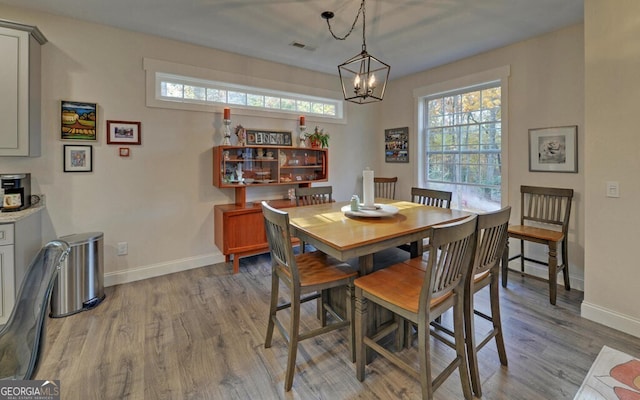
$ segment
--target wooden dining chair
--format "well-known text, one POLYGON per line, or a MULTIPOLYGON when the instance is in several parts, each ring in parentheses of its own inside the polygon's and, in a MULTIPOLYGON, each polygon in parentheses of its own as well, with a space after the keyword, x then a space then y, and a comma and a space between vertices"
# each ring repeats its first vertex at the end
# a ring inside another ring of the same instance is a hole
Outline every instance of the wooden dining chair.
POLYGON ((411 192, 411 201, 420 204, 444 208, 451 208, 452 192, 424 188, 412 187, 411 192))
POLYGON ((435 227, 431 230, 430 241, 433 250, 413 260, 425 265, 423 269, 413 267, 405 262, 399 263, 355 280, 356 296, 355 326, 356 332, 356 376, 362 382, 365 377, 366 349, 370 348, 420 381, 423 399, 432 399, 434 391, 458 368, 464 399, 472 398, 465 347, 464 330, 464 297, 465 281, 475 248, 476 218, 475 214, 459 222, 435 227), (430 322, 449 309, 453 309, 455 357, 434 380, 432 377, 430 342, 430 322), (404 319, 418 325, 418 346, 417 353, 419 369, 412 367, 415 363, 389 350, 379 343, 392 333, 396 333, 396 339, 403 336, 404 319), (371 307, 371 303, 383 307, 400 316, 374 333, 367 332, 367 322, 371 307))
POLYGON ((512 257, 508 256, 508 242, 502 265, 502 286, 507 287, 508 262, 519 257, 521 261, 521 272, 524 273, 524 260, 548 266, 548 276, 550 295, 550 303, 555 305, 557 294, 557 274, 562 271, 566 290, 570 290, 568 247, 568 230, 572 199, 574 189, 526 186, 521 186, 521 210, 520 225, 509 226, 508 232, 509 238, 520 239, 520 254, 512 257), (546 262, 525 256, 525 241, 543 244, 548 247, 548 258, 546 262), (557 247, 561 241, 562 264, 558 265, 557 254, 557 247))
MULTIPOLYGON (((424 188, 412 187, 411 192, 411 201, 419 204, 444 208, 450 209, 451 207, 452 192, 424 188)), ((411 244, 402 244, 397 247, 400 249, 411 252, 411 244)), ((423 239, 423 249, 428 249, 428 239, 423 239)))
POLYGON ((396 185, 398 178, 396 177, 374 177, 374 195, 376 198, 378 197, 390 199, 395 199, 396 185))
MULTIPOLYGON (((296 206, 312 205, 332 202, 332 186, 319 186, 317 187, 296 187, 295 192, 296 206)), ((304 241, 300 241, 300 252, 304 253, 306 248, 306 244, 304 241)))
POLYGON ((508 224, 512 207, 508 206, 497 211, 478 215, 476 237, 476 249, 473 263, 466 280, 465 297, 465 335, 471 380, 473 391, 478 398, 482 396, 481 385, 477 352, 494 338, 499 358, 502 365, 507 366, 508 362, 505 348, 500 314, 499 291, 499 282, 500 266, 506 246, 508 224), (484 313, 474 308, 474 300, 475 294, 489 285, 490 315, 484 313), (488 321, 492 324, 492 329, 480 339, 476 339, 475 315, 488 321))
POLYGON ((353 318, 354 309, 353 282, 358 274, 357 270, 346 263, 342 263, 319 251, 310 252, 295 256, 293 252, 288 213, 273 208, 263 201, 262 206, 266 234, 271 256, 272 272, 272 284, 269 317, 264 348, 271 348, 274 326, 278 328, 288 345, 288 358, 284 385, 285 391, 290 391, 293 382, 298 345, 300 341, 344 327, 349 327, 350 358, 353 363, 355 356, 353 318), (339 316, 327 301, 322 303, 323 313, 330 313, 335 322, 300 333, 300 304, 320 297, 328 300, 328 296, 320 295, 329 289, 346 285, 346 318, 339 316), (280 282, 284 283, 289 289, 290 298, 288 302, 279 305, 279 290, 280 282), (278 313, 287 309, 290 310, 288 330, 278 317, 278 313))

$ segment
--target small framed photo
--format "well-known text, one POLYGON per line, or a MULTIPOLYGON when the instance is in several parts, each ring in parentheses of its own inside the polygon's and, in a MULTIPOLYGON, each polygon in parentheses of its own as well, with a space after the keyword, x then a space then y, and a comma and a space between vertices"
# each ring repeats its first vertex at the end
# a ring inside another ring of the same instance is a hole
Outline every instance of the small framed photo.
POLYGON ((127 147, 120 147, 119 150, 119 155, 122 157, 129 157, 130 153, 130 149, 127 147))
POLYGON ((132 121, 117 121, 109 120, 107 123, 107 144, 116 144, 139 145, 141 144, 141 123, 132 121))
POLYGON ((76 102, 63 100, 61 103, 61 139, 66 140, 96 140, 97 103, 92 103, 76 102))
POLYGON ((529 171, 534 172, 565 172, 578 173, 577 152, 577 126, 569 126, 529 129, 529 171))
POLYGON ((64 145, 64 172, 92 172, 92 151, 93 147, 89 145, 64 145))

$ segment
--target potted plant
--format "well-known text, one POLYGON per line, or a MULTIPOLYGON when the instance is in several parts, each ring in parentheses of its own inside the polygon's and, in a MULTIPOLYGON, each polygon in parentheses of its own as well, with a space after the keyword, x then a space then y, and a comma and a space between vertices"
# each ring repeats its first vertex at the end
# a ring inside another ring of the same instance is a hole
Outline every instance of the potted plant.
POLYGON ((323 129, 319 129, 317 125, 314 129, 314 132, 306 135, 306 138, 309 139, 311 147, 314 148, 323 148, 328 147, 329 138, 330 138, 329 134, 325 133, 323 129))

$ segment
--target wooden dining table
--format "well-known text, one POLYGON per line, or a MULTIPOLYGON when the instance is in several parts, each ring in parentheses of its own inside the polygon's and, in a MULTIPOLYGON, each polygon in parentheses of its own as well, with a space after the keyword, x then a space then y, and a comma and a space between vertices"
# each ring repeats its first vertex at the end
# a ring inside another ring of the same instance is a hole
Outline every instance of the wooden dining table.
POLYGON ((337 202, 297 207, 287 209, 289 216, 292 235, 339 260, 344 261, 357 257, 361 276, 373 272, 373 254, 379 251, 405 244, 411 243, 411 258, 422 254, 422 239, 428 236, 431 228, 436 225, 458 221, 471 214, 465 211, 428 206, 406 201, 376 198, 375 204, 385 204, 398 208, 397 214, 383 217, 348 217, 341 209, 350 202, 337 202))

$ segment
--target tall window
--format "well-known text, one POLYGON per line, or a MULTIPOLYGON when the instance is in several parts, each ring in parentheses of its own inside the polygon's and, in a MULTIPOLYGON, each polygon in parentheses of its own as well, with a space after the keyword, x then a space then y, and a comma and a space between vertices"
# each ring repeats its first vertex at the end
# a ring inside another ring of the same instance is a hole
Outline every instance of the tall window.
POLYGON ((424 136, 422 142, 425 148, 422 178, 425 187, 453 192, 452 207, 475 211, 487 211, 499 209, 501 205, 502 161, 502 93, 500 80, 472 87, 426 96, 422 103, 425 108, 422 114, 424 118, 422 130, 424 136))

